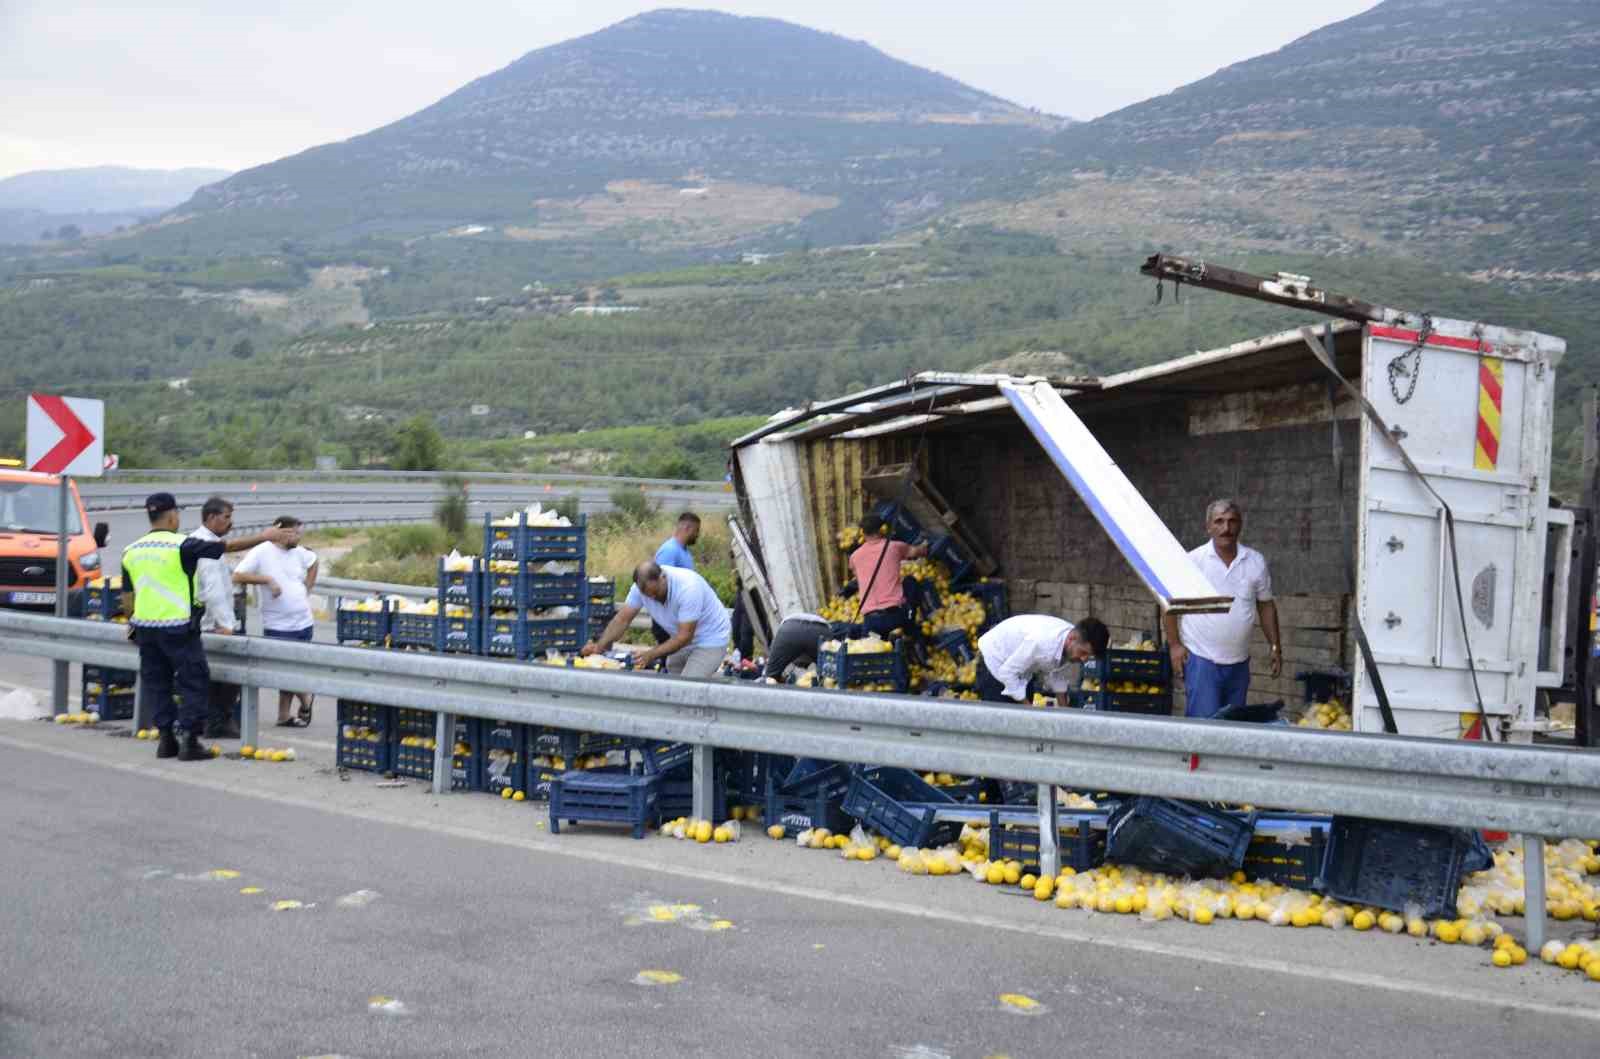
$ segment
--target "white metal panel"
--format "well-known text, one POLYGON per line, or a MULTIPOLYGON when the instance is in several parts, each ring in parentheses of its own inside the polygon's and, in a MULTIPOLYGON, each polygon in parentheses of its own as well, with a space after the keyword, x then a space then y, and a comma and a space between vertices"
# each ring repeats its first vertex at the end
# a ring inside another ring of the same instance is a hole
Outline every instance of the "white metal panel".
MULTIPOLYGON (((1433 337, 1415 354, 1416 335, 1385 326, 1367 329, 1363 361, 1363 392, 1454 514, 1456 552, 1467 628, 1464 636, 1445 523, 1439 503, 1406 467, 1394 442, 1365 417, 1361 429, 1361 514, 1358 531, 1360 612, 1401 733, 1456 738, 1462 734, 1462 716, 1478 709, 1468 659, 1467 635, 1486 712, 1524 728, 1532 718, 1540 622, 1554 373, 1551 360, 1561 353, 1557 339, 1500 348, 1480 339, 1471 324, 1439 320, 1433 337), (1498 457, 1494 468, 1475 467, 1480 411, 1480 362, 1484 357, 1498 360, 1503 373, 1498 457)), ((1357 730, 1382 731, 1376 696, 1363 669, 1356 668, 1357 730)))
POLYGON ((797 444, 768 439, 733 450, 740 463, 740 470, 770 584, 771 598, 780 612, 778 617, 799 612, 815 612, 822 606, 821 577, 813 545, 814 533, 797 444))
POLYGON ((1083 423, 1049 384, 1017 385, 1002 383, 999 387, 1028 428, 1164 610, 1194 613, 1229 610, 1233 598, 1220 596, 1183 547, 1083 423))
POLYGON ((1540 671, 1537 676, 1537 686, 1541 688, 1559 688, 1564 684, 1570 597, 1570 581, 1573 559, 1574 512, 1568 508, 1551 509, 1547 516, 1547 559, 1552 575, 1547 584, 1550 595, 1543 612, 1550 615, 1546 625, 1550 639, 1541 652, 1540 671))

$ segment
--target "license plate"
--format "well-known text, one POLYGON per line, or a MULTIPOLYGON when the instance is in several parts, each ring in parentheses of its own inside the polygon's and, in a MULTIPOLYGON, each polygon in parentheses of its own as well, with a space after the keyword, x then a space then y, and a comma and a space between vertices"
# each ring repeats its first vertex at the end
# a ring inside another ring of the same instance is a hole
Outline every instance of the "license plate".
POLYGON ((54 604, 56 598, 54 592, 36 592, 14 591, 10 596, 12 604, 54 604))

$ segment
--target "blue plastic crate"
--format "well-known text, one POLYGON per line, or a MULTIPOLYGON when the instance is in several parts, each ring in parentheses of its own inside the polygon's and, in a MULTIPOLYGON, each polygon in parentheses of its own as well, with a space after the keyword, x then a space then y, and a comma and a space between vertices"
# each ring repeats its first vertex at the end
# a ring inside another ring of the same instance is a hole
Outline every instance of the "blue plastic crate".
MULTIPOLYGON (((426 711, 397 710, 397 714, 420 713, 428 717, 428 735, 422 735, 410 721, 397 721, 397 732, 393 747, 393 770, 396 775, 427 781, 432 781, 435 751, 432 745, 434 739, 433 714, 426 711)), ((455 722, 451 760, 451 790, 483 790, 481 722, 477 718, 457 717, 455 722)))
POLYGON ((590 601, 588 612, 587 627, 589 640, 597 640, 604 632, 606 627, 615 616, 617 609, 615 605, 607 604, 603 605, 590 601))
POLYGON ((662 743, 654 741, 639 741, 633 745, 640 753, 643 771, 648 774, 663 774, 682 769, 692 769, 694 744, 686 743, 662 743))
POLYGON ((893 501, 884 500, 872 509, 872 513, 889 525, 891 538, 908 543, 914 543, 922 534, 922 527, 907 509, 893 501))
POLYGON ((950 584, 957 590, 965 591, 960 586, 970 577, 975 569, 975 564, 954 537, 949 535, 943 535, 929 538, 929 554, 931 558, 944 564, 950 571, 950 584))
POLYGON ((979 600, 983 604, 985 611, 985 619, 979 631, 986 631, 1010 617, 1006 582, 999 580, 985 580, 965 585, 963 591, 979 600))
POLYGON ((587 544, 586 516, 580 516, 572 527, 543 527, 526 525, 526 512, 518 512, 518 524, 496 526, 491 515, 484 515, 485 536, 484 555, 486 559, 525 562, 540 562, 557 561, 582 563, 586 560, 587 544))
POLYGON ((523 605, 530 609, 545 609, 564 606, 582 610, 589 602, 587 577, 583 573, 560 574, 547 574, 529 570, 525 579, 525 595, 523 605))
POLYGON ((385 773, 392 771, 393 753, 394 711, 391 707, 339 698, 337 706, 336 761, 339 768, 385 773))
POLYGON ((336 610, 336 638, 339 643, 354 642, 374 644, 385 644, 389 633, 389 606, 385 602, 380 611, 357 611, 342 607, 336 610))
POLYGON ((1408 905, 1417 905, 1425 918, 1456 916, 1456 899, 1467 862, 1477 859, 1471 834, 1447 828, 1336 816, 1331 825, 1321 890, 1342 901, 1404 912, 1408 905))
POLYGON ((566 772, 554 778, 550 788, 550 831, 559 835, 561 823, 576 824, 582 822, 622 823, 631 826, 635 839, 642 839, 646 831, 659 817, 659 777, 651 775, 633 775, 626 772, 606 772, 592 770, 566 772))
POLYGON ((434 649, 442 653, 480 653, 481 642, 484 619, 480 616, 457 617, 440 614, 437 619, 434 649))
POLYGON ((893 651, 864 654, 849 654, 847 642, 834 650, 821 650, 816 660, 819 682, 832 681, 834 687, 841 689, 858 688, 866 685, 889 684, 899 691, 906 691, 908 679, 903 646, 896 641, 893 651))
POLYGON ((781 793, 802 795, 816 793, 822 793, 835 798, 842 799, 849 785, 852 767, 849 763, 821 761, 816 759, 798 759, 786 775, 771 777, 781 793))
POLYGON ((520 611, 525 607, 527 576, 526 568, 520 563, 514 570, 486 570, 483 576, 483 609, 489 611, 520 611))
POLYGON ((1203 877, 1228 874, 1240 868, 1254 831, 1255 813, 1236 815, 1194 803, 1142 795, 1120 804, 1108 817, 1107 859, 1119 863, 1129 863, 1174 875, 1203 877))
POLYGON ((793 770, 794 759, 788 756, 749 751, 718 750, 718 758, 728 757, 729 786, 730 796, 735 803, 760 806, 765 801, 769 774, 784 778, 793 770))
POLYGON ((954 805, 955 801, 938 788, 928 784, 909 769, 886 768, 853 769, 842 807, 845 813, 860 822, 864 828, 886 837, 896 844, 920 848, 941 846, 957 840, 962 825, 955 822, 938 822, 934 819, 936 807, 941 804, 954 805))
POLYGON ((592 604, 598 604, 614 606, 616 602, 617 579, 613 577, 592 576, 588 578, 587 597, 592 604))
POLYGON ((556 778, 568 770, 545 765, 535 765, 531 760, 527 766, 526 795, 528 800, 549 802, 551 789, 556 778))
MULTIPOLYGON (((1105 859, 1108 812, 1104 810, 1084 811, 1059 810, 1058 815, 1058 837, 1057 846, 1060 865, 1081 872, 1099 866, 1105 859)), ((991 812, 989 828, 989 860, 1016 860, 1022 863, 1024 871, 1039 869, 1039 828, 1004 824, 998 812, 991 812)))
POLYGON ((964 631, 960 629, 951 629, 931 637, 930 644, 932 649, 943 651, 947 655, 959 666, 973 661, 977 656, 976 648, 972 645, 964 631))
POLYGON ((134 719, 136 696, 135 691, 113 691, 101 684, 101 690, 92 692, 86 685, 81 694, 82 702, 80 708, 83 712, 97 713, 102 721, 134 719))
POLYGON ((524 620, 526 652, 525 657, 542 654, 547 651, 577 652, 588 641, 589 633, 585 613, 581 606, 566 618, 548 619, 528 618, 524 620))
POLYGON ((475 613, 483 609, 485 565, 481 559, 475 559, 468 570, 446 570, 441 557, 438 569, 438 600, 441 614, 446 606, 466 606, 475 613))
POLYGON ((138 678, 138 671, 133 669, 124 669, 87 665, 82 666, 82 678, 84 685, 96 684, 118 690, 132 691, 138 678))
POLYGON ((395 611, 391 612, 389 642, 391 647, 423 647, 434 650, 437 643, 439 631, 439 614, 432 614, 395 611))
POLYGON ((125 590, 121 588, 112 588, 102 583, 87 585, 83 590, 83 617, 88 620, 109 622, 121 614, 125 590))
POLYGON ((932 581, 922 581, 908 579, 905 585, 907 597, 907 604, 915 613, 918 620, 925 621, 942 606, 942 600, 937 587, 932 581))
POLYGON ((786 837, 794 837, 802 831, 821 826, 835 833, 849 833, 853 820, 843 812, 842 796, 832 798, 826 790, 803 794, 788 794, 777 791, 775 783, 767 794, 763 812, 766 825, 782 825, 786 837))
POLYGON ((1246 850, 1240 870, 1252 879, 1265 879, 1283 886, 1304 890, 1314 890, 1320 887, 1324 872, 1332 817, 1307 814, 1264 812, 1256 818, 1254 833, 1246 850))
POLYGON ((520 723, 493 719, 485 719, 481 722, 483 787, 489 793, 499 795, 503 789, 527 791, 529 760, 529 726, 520 723))
POLYGON ((528 626, 525 618, 518 616, 500 618, 489 616, 482 619, 481 626, 480 653, 487 656, 520 659, 529 658, 528 626))

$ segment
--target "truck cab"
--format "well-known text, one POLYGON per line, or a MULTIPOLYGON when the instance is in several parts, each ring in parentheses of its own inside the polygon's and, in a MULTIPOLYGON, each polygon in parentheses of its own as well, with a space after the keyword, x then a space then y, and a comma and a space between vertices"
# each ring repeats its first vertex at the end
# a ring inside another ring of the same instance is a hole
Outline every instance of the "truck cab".
MULTIPOLYGON (((0 466, 0 607, 54 607, 55 600, 60 477, 0 466)), ((70 491, 67 515, 68 592, 77 595, 88 581, 101 576, 101 554, 109 532, 105 522, 91 527, 75 482, 68 481, 70 491)))

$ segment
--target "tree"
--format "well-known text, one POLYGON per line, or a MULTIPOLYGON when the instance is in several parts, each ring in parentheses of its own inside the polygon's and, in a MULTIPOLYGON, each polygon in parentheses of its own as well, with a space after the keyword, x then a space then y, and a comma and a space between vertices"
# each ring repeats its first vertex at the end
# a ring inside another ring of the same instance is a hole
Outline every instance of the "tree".
POLYGON ((469 513, 469 502, 467 482, 462 478, 453 476, 444 480, 443 484, 446 491, 437 504, 434 512, 436 521, 453 538, 458 538, 465 532, 469 513))
POLYGON ((284 436, 280 444, 282 460, 285 467, 298 468, 310 467, 314 464, 317 453, 316 445, 311 436, 303 431, 292 431, 284 436))
POLYGON ((82 237, 81 227, 71 224, 61 226, 57 231, 57 238, 61 240, 75 240, 82 237))
POLYGON ((392 462, 398 470, 431 471, 440 469, 444 454, 444 442, 438 430, 427 416, 419 414, 402 424, 396 436, 392 462))
POLYGON ((253 357, 255 350, 252 342, 247 336, 238 340, 230 350, 230 354, 237 359, 243 360, 247 360, 253 357))

